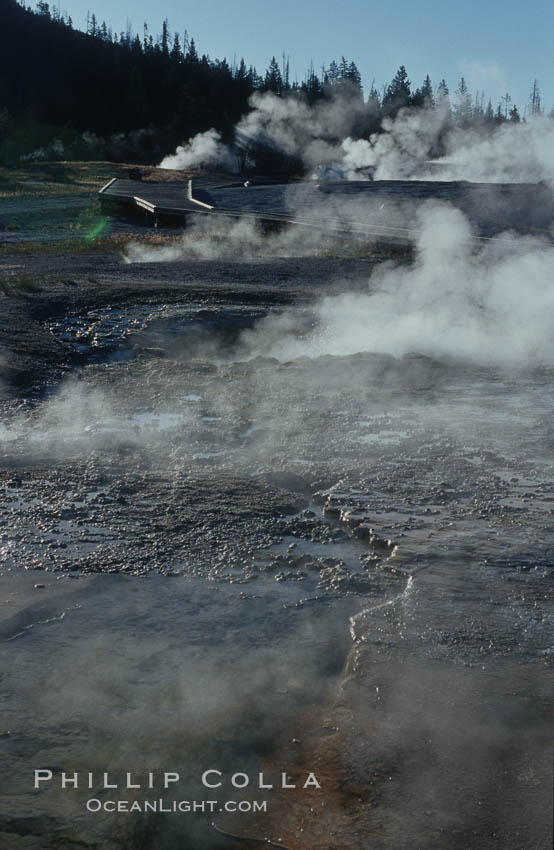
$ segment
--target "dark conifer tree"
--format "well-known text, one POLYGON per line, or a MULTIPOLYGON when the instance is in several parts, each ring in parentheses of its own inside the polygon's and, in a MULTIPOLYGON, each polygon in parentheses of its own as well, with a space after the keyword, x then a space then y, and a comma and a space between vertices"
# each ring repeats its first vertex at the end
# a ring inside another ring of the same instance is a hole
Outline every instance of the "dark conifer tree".
POLYGON ((266 72, 262 89, 264 91, 270 91, 278 95, 283 94, 283 81, 281 71, 278 63, 275 57, 273 56, 270 62, 270 64, 266 72))
POLYGON ((431 81, 429 74, 427 74, 423 82, 421 89, 423 100, 423 105, 430 107, 432 107, 435 105, 435 101, 433 89, 431 81))
POLYGON ((339 68, 335 60, 332 60, 328 69, 324 73, 327 79, 327 82, 332 85, 338 81, 340 77, 340 73, 339 68))
POLYGON ((185 57, 186 61, 190 64, 195 64, 199 62, 198 54, 196 48, 194 38, 191 38, 188 44, 188 48, 185 57))
MULTIPOLYGON (((86 32, 71 29, 71 20, 55 2, 38 1, 35 12, 25 5, 25 0, 0 0, 3 5, 0 44, 4 73, 0 75, 0 133, 3 157, 17 129, 32 125, 57 125, 60 139, 68 127, 77 133, 89 130, 107 139, 113 134, 129 134, 128 138, 139 139, 153 161, 196 133, 215 126, 230 142, 234 126, 250 107, 249 98, 254 90, 273 92, 279 96, 303 97, 308 104, 343 93, 363 99, 361 75, 355 63, 343 56, 316 75, 312 64, 302 83, 291 83, 288 58, 284 52, 281 67, 274 56, 263 78, 241 58, 239 64, 198 55, 194 41, 185 30, 182 43, 178 33, 171 37, 167 20, 163 21, 161 34, 154 39, 145 22, 140 38, 127 24, 126 31, 114 36, 104 20, 99 26, 95 13, 88 12, 86 32)), ((357 121, 350 131, 356 139, 382 131, 382 116, 394 116, 404 107, 431 107, 435 99, 437 108, 446 111, 446 120, 432 155, 439 155, 447 149, 443 142, 451 125, 448 87, 444 79, 438 85, 435 97, 429 75, 413 94, 405 67, 401 66, 381 97, 373 81, 365 109, 356 108, 357 121)), ((521 116, 506 94, 496 112, 480 92, 473 101, 462 78, 456 93, 455 118, 466 126, 492 128, 508 119, 516 124, 521 116)), ((526 114, 542 114, 540 95, 536 80, 526 114)), ((125 150, 108 142, 106 150, 115 156, 140 157, 139 146, 125 150)))
POLYGON ((540 91, 537 79, 534 79, 533 85, 529 100, 529 111, 532 116, 538 116, 542 114, 541 99, 540 91))
POLYGON ((174 65, 179 65, 183 60, 183 55, 181 50, 179 33, 175 32, 173 40, 173 45, 170 53, 171 59, 174 65))
POLYGON ((161 48, 164 55, 167 56, 169 53, 169 41, 168 20, 167 18, 163 21, 162 25, 161 48))
POLYGON ((361 97, 363 97, 363 93, 362 80, 361 75, 354 61, 351 61, 348 67, 346 78, 350 83, 353 90, 355 92, 361 97))
POLYGON ((323 85, 314 69, 313 62, 311 62, 310 67, 303 82, 300 87, 301 92, 305 95, 307 102, 311 105, 321 98, 323 94, 323 85))
POLYGON ((386 114, 394 117, 400 109, 409 105, 411 96, 411 84, 405 66, 401 65, 392 81, 386 90, 383 100, 383 107, 386 114))
POLYGON ((471 121, 472 115, 472 107, 471 94, 470 94, 464 77, 461 77, 456 92, 456 96, 454 112, 455 119, 458 124, 463 127, 468 126, 471 121))

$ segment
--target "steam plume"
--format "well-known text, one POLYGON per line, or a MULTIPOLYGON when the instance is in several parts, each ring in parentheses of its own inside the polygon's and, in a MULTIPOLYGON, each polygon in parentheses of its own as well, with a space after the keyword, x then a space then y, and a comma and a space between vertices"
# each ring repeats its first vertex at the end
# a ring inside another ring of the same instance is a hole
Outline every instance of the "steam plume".
POLYGON ((229 149, 222 141, 220 133, 213 128, 197 135, 184 145, 178 147, 174 155, 167 156, 162 161, 159 167, 176 170, 184 170, 192 168, 209 167, 220 167, 232 170, 236 165, 236 160, 229 149))
POLYGON ((278 321, 270 320, 260 331, 260 338, 248 341, 253 351, 286 360, 300 356, 347 355, 363 351, 375 351, 400 356, 414 351, 432 356, 456 358, 486 364, 520 367, 538 363, 554 363, 554 347, 551 330, 551 318, 554 307, 554 293, 550 284, 554 267, 554 248, 535 239, 511 236, 476 247, 469 223, 459 210, 431 203, 422 207, 419 216, 420 233, 414 266, 382 266, 371 276, 368 294, 348 293, 324 299, 318 308, 318 332, 306 341, 283 333, 278 321))
MULTIPOLYGON (((540 116, 520 124, 508 122, 494 129, 484 125, 481 129, 465 129, 452 123, 446 102, 432 108, 402 109, 394 119, 383 118, 381 132, 360 138, 360 130, 371 116, 371 107, 358 95, 346 88, 311 106, 300 97, 279 97, 271 92, 255 93, 250 100, 251 111, 235 127, 235 144, 249 152, 261 145, 301 161, 308 174, 321 166, 331 166, 342 179, 364 179, 369 168, 376 179, 461 179, 486 182, 523 182, 554 181, 554 120, 540 116), (440 172, 429 167, 429 159, 435 159, 441 166, 440 172), (437 160, 438 151, 447 152, 437 160)), ((160 163, 167 168, 184 168, 219 165, 232 168, 236 159, 213 128, 192 138, 160 163)))

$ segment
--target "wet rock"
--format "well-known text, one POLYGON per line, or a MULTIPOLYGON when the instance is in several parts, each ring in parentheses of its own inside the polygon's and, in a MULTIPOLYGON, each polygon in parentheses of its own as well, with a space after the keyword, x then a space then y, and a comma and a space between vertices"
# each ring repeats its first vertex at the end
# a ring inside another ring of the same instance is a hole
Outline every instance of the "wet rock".
POLYGON ((288 580, 298 581, 302 581, 306 578, 306 574, 302 572, 293 572, 289 571, 287 572, 281 572, 277 573, 274 577, 276 581, 281 582, 288 580))
POLYGON ((362 522, 353 527, 352 532, 354 537, 361 540, 365 542, 369 542, 374 535, 374 531, 373 527, 366 522, 362 522))
POLYGON ((316 558, 311 554, 307 553, 297 557, 296 562, 297 566, 304 566, 317 569, 318 562, 316 558))
POLYGON ((375 580, 374 578, 363 573, 351 573, 341 581, 341 589, 347 592, 364 594, 370 592, 375 587, 375 580))
POLYGON ((280 362, 277 358, 271 357, 267 357, 257 356, 259 357, 252 358, 250 362, 256 369, 269 369, 280 366, 280 362))
POLYGON ((9 815, 0 815, 0 835, 36 836, 43 837, 50 834, 54 827, 58 829, 62 826, 63 822, 62 818, 43 815, 14 817, 9 815))
POLYGON ((340 515, 340 521, 350 529, 351 531, 363 523, 367 524, 369 519, 366 513, 360 512, 350 509, 342 509, 340 515))
POLYGON ((345 508, 339 503, 327 502, 324 506, 324 515, 326 519, 340 519, 341 515, 345 508))
POLYGON ((348 575, 348 571, 342 562, 340 564, 332 566, 324 566, 320 571, 320 575, 321 581, 328 584, 335 581, 340 578, 343 578, 348 575))
POLYGON ((251 373, 252 369, 252 364, 248 361, 242 361, 226 365, 221 368, 221 375, 226 378, 239 378, 251 373))
POLYGON ((272 484, 283 489, 304 494, 309 494, 310 490, 306 481, 299 475, 293 472, 287 471, 273 471, 267 475, 267 480, 272 484))
POLYGON ((374 534, 370 538, 370 542, 373 548, 379 552, 390 553, 395 549, 396 545, 394 541, 390 539, 382 538, 374 534))
POLYGON ((312 493, 312 499, 315 504, 320 505, 324 505, 327 501, 329 497, 329 492, 324 490, 318 490, 312 493))
POLYGON ((187 370, 193 372, 197 375, 205 376, 217 374, 218 370, 217 365, 211 362, 203 360, 193 360, 195 359, 187 361, 187 370))
POLYGON ((370 552, 360 556, 359 560, 366 569, 369 569, 376 566, 381 563, 382 560, 380 556, 374 552, 370 552))
POLYGON ((138 346, 133 346, 133 350, 140 356, 151 358, 157 358, 164 359, 168 357, 168 353, 165 349, 153 347, 142 347, 138 346))
POLYGON ((321 562, 326 568, 331 567, 344 567, 344 561, 339 558, 327 557, 321 559, 321 562))

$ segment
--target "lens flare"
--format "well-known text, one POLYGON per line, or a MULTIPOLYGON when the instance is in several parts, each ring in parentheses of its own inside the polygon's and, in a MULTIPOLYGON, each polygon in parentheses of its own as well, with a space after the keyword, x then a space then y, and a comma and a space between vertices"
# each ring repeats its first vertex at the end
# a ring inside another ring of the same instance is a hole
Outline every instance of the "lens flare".
POLYGON ((85 236, 85 240, 90 242, 96 239, 100 235, 107 225, 109 220, 106 216, 97 220, 92 226, 88 232, 85 236))

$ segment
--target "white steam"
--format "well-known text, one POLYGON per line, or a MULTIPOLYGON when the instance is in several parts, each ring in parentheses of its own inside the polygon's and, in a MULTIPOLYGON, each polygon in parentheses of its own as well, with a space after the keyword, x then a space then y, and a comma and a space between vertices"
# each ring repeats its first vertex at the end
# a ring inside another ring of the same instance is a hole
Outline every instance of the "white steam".
POLYGON ((406 229, 414 220, 414 204, 389 202, 385 205, 364 197, 344 197, 320 192, 314 184, 298 186, 292 183, 284 192, 283 205, 290 215, 290 221, 297 220, 301 225, 289 225, 264 233, 262 224, 251 217, 234 217, 216 214, 191 216, 183 235, 178 243, 160 247, 154 247, 132 241, 126 248, 126 261, 131 262, 157 262, 198 259, 205 260, 220 260, 226 258, 241 260, 263 257, 302 257, 319 255, 324 252, 338 253, 343 256, 367 247, 371 234, 406 233, 406 229))
POLYGON ((364 351, 383 352, 399 357, 410 352, 508 367, 524 367, 536 364, 554 364, 554 337, 552 333, 552 316, 554 312, 554 292, 551 283, 554 272, 554 248, 535 239, 505 235, 502 240, 492 240, 477 247, 468 222, 461 212, 445 205, 427 204, 421 208, 416 260, 413 265, 380 267, 371 277, 367 294, 344 294, 324 299, 318 309, 318 332, 308 339, 299 339, 287 333, 286 320, 268 320, 258 332, 250 333, 247 343, 253 353, 288 360, 301 356, 348 355, 364 351))
POLYGON ((434 109, 402 110, 394 120, 384 119, 382 126, 383 132, 354 142, 350 138, 343 141, 345 177, 351 179, 353 169, 372 166, 375 180, 415 179, 442 180, 464 180, 472 182, 554 182, 554 119, 537 117, 520 124, 507 122, 493 129, 464 129, 450 124, 447 109, 436 107, 434 109), (447 148, 445 156, 428 163, 440 141, 447 148))
POLYGON ((236 165, 236 160, 229 149, 222 141, 220 133, 213 128, 197 135, 185 144, 178 147, 174 155, 165 157, 160 164, 160 167, 175 170, 181 170, 216 167, 232 170, 236 165))
MULTIPOLYGON (((253 94, 250 100, 251 111, 239 122, 235 129, 236 146, 247 150, 256 145, 266 146, 289 156, 300 158, 307 168, 314 168, 320 163, 343 162, 341 147, 342 141, 355 130, 357 123, 367 115, 367 107, 362 98, 351 93, 343 92, 312 106, 300 98, 281 98, 270 92, 253 94)), ((230 162, 235 163, 236 159, 231 150, 223 145, 220 135, 213 129, 196 136, 185 145, 179 147, 174 155, 166 157, 161 163, 162 167, 180 169, 219 164, 227 167, 230 162)))
POLYGON ((494 182, 537 182, 542 181, 554 183, 554 120, 547 117, 535 117, 524 123, 516 124, 509 122, 501 125, 490 134, 480 134, 475 131, 455 129, 449 135, 447 141, 448 152, 445 158, 445 170, 441 172, 441 179, 464 179, 469 181, 494 182))
POLYGON ((262 94, 255 92, 250 101, 251 111, 236 127, 237 143, 246 145, 265 144, 289 156, 300 158, 306 168, 311 169, 322 163, 342 162, 343 156, 341 149, 342 141, 354 131, 357 123, 367 115, 367 107, 362 98, 348 91, 318 102, 312 106, 300 98, 281 98, 270 92, 262 94))
POLYGON ((372 134, 368 140, 362 139, 354 141, 348 137, 342 144, 344 170, 346 179, 352 179, 358 169, 372 168, 374 180, 417 179, 419 174, 444 128, 449 115, 445 108, 437 107, 433 109, 402 110, 395 119, 385 118, 382 123, 383 132, 372 134))
MULTIPOLYGON (((464 213, 446 204, 429 201, 413 211, 416 255, 413 264, 380 263, 369 280, 367 293, 348 293, 324 299, 317 308, 317 330, 307 338, 300 338, 291 328, 290 315, 268 318, 255 330, 244 333, 241 357, 265 356, 287 361, 301 356, 346 355, 369 351, 401 356, 411 352, 497 366, 522 368, 539 364, 554 364, 554 338, 551 318, 554 313, 554 248, 550 242, 507 232, 492 240, 477 240, 464 213)), ((135 244, 128 247, 128 259, 139 262, 233 257, 244 260, 260 257, 322 255, 327 249, 346 254, 349 241, 355 254, 368 242, 342 233, 326 234, 321 230, 298 227, 263 235, 250 220, 199 216, 196 224, 186 232, 180 245, 154 249, 135 244)))
MULTIPOLYGON (((412 179, 466 180, 488 182, 525 182, 554 181, 554 120, 544 116, 533 118, 526 123, 507 122, 495 128, 484 125, 480 128, 463 129, 452 122, 446 101, 432 108, 404 109, 394 119, 386 118, 382 120, 382 132, 359 138, 360 129, 371 116, 371 106, 356 93, 347 90, 337 92, 311 106, 300 97, 278 97, 273 92, 255 93, 250 100, 251 111, 235 127, 235 145, 251 154, 258 145, 298 159, 308 174, 331 166, 344 179, 366 179, 371 174, 377 180, 412 179), (428 166, 429 159, 438 162, 440 169, 428 166), (437 153, 446 150, 446 155, 437 160, 437 153)), ((236 157, 231 149, 223 144, 219 133, 212 129, 198 135, 162 161, 162 167, 179 169, 218 166, 236 169, 236 157)))

